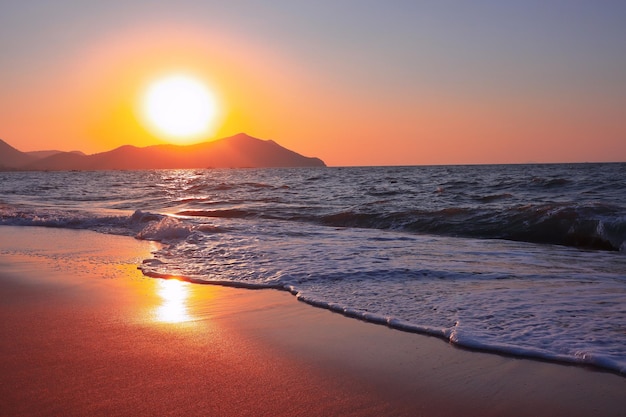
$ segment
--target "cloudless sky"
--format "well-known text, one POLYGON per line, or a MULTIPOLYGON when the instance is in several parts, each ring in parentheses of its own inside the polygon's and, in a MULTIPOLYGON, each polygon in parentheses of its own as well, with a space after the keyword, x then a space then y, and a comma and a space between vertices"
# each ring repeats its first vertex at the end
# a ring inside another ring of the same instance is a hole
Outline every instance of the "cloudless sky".
POLYGON ((244 132, 263 139, 271 139, 306 156, 318 156, 331 165, 368 165, 606 161, 626 161, 626 1, 532 0, 521 2, 483 1, 211 1, 207 0, 151 1, 25 1, 0 3, 0 137, 22 151, 54 149, 100 152, 125 144, 144 146, 164 142, 147 131, 137 119, 136 102, 148 82, 171 71, 188 71, 204 79, 220 100, 222 112, 209 139, 244 132))

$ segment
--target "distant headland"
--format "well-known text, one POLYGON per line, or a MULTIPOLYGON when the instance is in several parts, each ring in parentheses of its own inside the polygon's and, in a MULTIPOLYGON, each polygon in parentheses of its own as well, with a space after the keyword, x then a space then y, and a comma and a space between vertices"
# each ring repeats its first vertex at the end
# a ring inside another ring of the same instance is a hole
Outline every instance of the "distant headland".
POLYGON ((129 145, 122 146, 110 151, 88 155, 81 152, 43 151, 21 152, 0 139, 0 170, 62 171, 67 170, 120 170, 210 168, 255 168, 278 167, 320 167, 327 166, 320 158, 307 157, 285 148, 273 141, 254 138, 244 133, 208 142, 185 146, 173 145, 156 145, 141 148, 129 145))

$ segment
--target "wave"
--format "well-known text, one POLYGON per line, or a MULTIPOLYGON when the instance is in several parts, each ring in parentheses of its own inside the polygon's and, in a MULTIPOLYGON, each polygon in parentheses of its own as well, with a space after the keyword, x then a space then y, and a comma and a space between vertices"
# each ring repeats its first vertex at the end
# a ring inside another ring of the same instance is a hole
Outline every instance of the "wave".
MULTIPOLYGON (((492 209, 488 207, 453 207, 437 210, 422 210, 388 211, 383 201, 378 204, 369 204, 348 210, 324 214, 276 210, 266 211, 254 208, 205 210, 185 210, 177 212, 179 216, 240 219, 263 219, 301 221, 335 227, 350 227, 402 231, 412 233, 490 239, 499 239, 544 244, 553 244, 586 249, 617 251, 626 251, 626 217, 618 207, 600 204, 584 205, 560 204, 538 204, 518 205, 503 209, 492 209)), ((508 198, 507 193, 482 197, 488 201, 508 198)))
POLYGON ((546 244, 555 244, 580 248, 616 251, 626 251, 626 216, 616 207, 599 204, 580 206, 565 204, 531 204, 511 207, 499 210, 491 210, 483 208, 449 208, 431 211, 425 210, 413 210, 398 212, 373 212, 344 211, 323 216, 319 219, 325 225, 337 227, 355 227, 389 229, 412 232, 451 236, 510 240, 546 244))
MULTIPOLYGON (((520 205, 499 209, 482 206, 472 207, 453 207, 437 210, 420 210, 390 211, 383 202, 375 205, 370 204, 348 210, 320 214, 313 211, 275 208, 271 210, 256 207, 206 210, 182 210, 175 213, 179 217, 200 218, 284 220, 311 223, 334 227, 346 227, 391 230, 412 233, 484 239, 499 239, 542 244, 552 244, 587 249, 626 252, 626 216, 619 207, 601 203, 581 205, 561 203, 520 205)), ((189 229, 197 226, 183 225, 183 219, 177 219, 161 214, 156 214, 137 210, 131 216, 115 215, 96 215, 78 211, 68 211, 32 208, 18 209, 2 205, 0 209, 0 224, 88 229, 109 233, 138 236, 142 238, 157 240, 161 238, 154 225, 146 229, 148 222, 162 222, 161 228, 174 227, 174 222, 180 222, 178 231, 171 230, 163 235, 173 237, 180 233, 182 238, 189 229)), ((486 197, 496 199, 507 198, 505 193, 486 197)))
POLYGON ((500 194, 496 194, 481 196, 477 196, 473 197, 474 200, 483 203, 489 203, 500 200, 512 198, 512 194, 508 193, 504 193, 500 194))
POLYGON ((256 217, 255 213, 249 210, 235 209, 219 209, 217 210, 183 210, 176 213, 178 216, 199 217, 231 218, 237 218, 256 217))
POLYGON ((171 216, 137 210, 131 215, 100 215, 84 212, 68 212, 52 210, 20 210, 5 206, 0 206, 0 225, 19 226, 32 226, 96 231, 102 233, 130 236, 143 240, 150 240, 169 243, 186 239, 195 233, 209 234, 226 232, 227 228, 206 224, 192 224, 171 216))
POLYGON ((113 234, 126 235, 133 235, 147 223, 162 217, 162 215, 142 213, 138 211, 136 216, 110 215, 95 215, 91 213, 56 210, 34 209, 18 209, 4 206, 0 208, 0 225, 21 226, 33 226, 46 227, 90 230, 113 234))
POLYGON ((564 186, 570 184, 571 180, 564 178, 552 178, 532 177, 530 182, 540 187, 549 188, 556 188, 564 186))

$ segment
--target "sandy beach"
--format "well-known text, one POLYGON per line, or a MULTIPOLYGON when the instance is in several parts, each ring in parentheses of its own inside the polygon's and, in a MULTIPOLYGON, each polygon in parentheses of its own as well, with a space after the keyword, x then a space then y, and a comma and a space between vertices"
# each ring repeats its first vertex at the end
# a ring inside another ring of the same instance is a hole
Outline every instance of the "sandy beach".
POLYGON ((1 226, 0 237, 0 414, 8 416, 160 415, 269 416, 626 416, 626 377, 595 370, 458 349, 438 339, 370 324, 300 303, 291 294, 274 290, 248 290, 147 278, 136 267, 155 248, 154 243, 85 231, 1 226))

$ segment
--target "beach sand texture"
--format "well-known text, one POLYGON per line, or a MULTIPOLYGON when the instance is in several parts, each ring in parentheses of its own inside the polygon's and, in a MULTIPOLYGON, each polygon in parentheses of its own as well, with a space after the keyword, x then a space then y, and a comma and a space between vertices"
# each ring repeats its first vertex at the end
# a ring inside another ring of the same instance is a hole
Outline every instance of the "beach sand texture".
POLYGON ((348 318, 298 302, 291 294, 274 290, 249 290, 174 282, 143 277, 136 267, 154 248, 154 243, 85 231, 1 226, 0 237, 0 416, 212 415, 223 416, 626 416, 626 377, 588 369, 458 349, 436 338, 402 332, 348 318))

